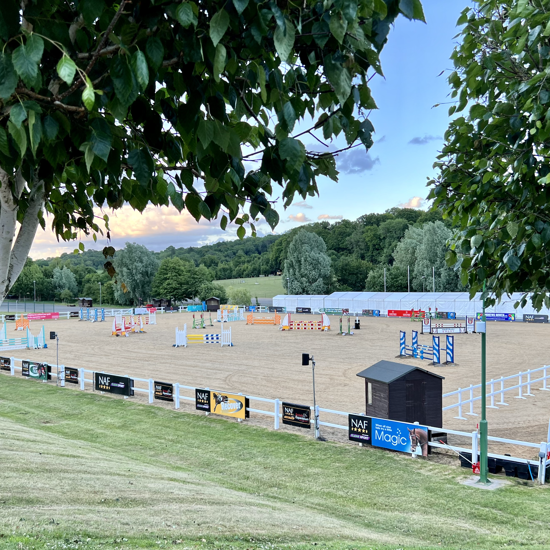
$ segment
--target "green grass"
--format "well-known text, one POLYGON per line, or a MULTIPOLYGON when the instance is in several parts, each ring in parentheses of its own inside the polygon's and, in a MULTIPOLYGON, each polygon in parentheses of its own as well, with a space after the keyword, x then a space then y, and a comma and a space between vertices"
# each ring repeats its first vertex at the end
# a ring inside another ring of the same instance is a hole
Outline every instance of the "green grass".
POLYGON ((233 286, 239 288, 245 288, 250 291, 252 298, 272 298, 277 295, 285 293, 282 282, 282 276, 274 276, 272 277, 263 277, 240 279, 231 279, 214 281, 215 283, 220 284, 226 288, 233 286))
POLYGON ((317 546, 332 550, 413 548, 476 548, 480 549, 550 547, 550 495, 547 488, 516 480, 496 491, 486 491, 459 484, 468 472, 459 468, 374 449, 316 441, 307 436, 271 431, 222 419, 191 414, 5 376, 0 376, 0 548, 10 550, 137 548, 283 549, 300 550, 317 546))

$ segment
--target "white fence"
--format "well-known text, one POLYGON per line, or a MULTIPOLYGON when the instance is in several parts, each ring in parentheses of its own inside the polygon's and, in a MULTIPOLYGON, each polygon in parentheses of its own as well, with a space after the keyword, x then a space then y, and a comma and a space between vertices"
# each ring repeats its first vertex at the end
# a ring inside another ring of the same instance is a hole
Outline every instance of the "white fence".
MULTIPOLYGON (((533 443, 503 438, 488 436, 488 442, 528 448, 538 452, 539 458, 535 460, 515 457, 510 454, 488 453, 489 458, 505 460, 528 466, 530 471, 531 466, 538 468, 538 480, 542 485, 545 481, 548 453, 550 449, 550 442, 533 443)), ((466 453, 471 455, 473 464, 477 462, 479 454, 479 435, 477 431, 468 432, 428 426, 426 427, 435 434, 448 434, 464 438, 468 446, 451 445, 433 440, 428 442, 430 447, 451 450, 459 454, 466 453)), ((273 418, 275 431, 280 428, 281 410, 281 405, 284 400, 264 398, 237 393, 248 399, 249 404, 255 404, 246 408, 248 412, 266 416, 273 418)), ((314 419, 318 419, 318 425, 347 431, 349 413, 315 406, 310 408, 314 419), (336 417, 335 421, 322 420, 320 415, 332 418, 336 417), (344 417, 346 421, 342 424, 336 422, 339 417, 344 417)), ((195 403, 195 390, 200 389, 225 393, 233 393, 210 388, 199 388, 174 382, 173 389, 174 408, 178 410, 183 402, 195 403)), ((127 374, 134 382, 134 392, 146 394, 151 405, 154 401, 154 379, 134 378, 127 374)), ((94 384, 93 375, 95 371, 79 368, 79 387, 82 392, 94 384)), ((53 373, 53 364, 51 375, 56 377, 61 386, 65 386, 64 372, 65 366, 61 365, 57 368, 59 373, 53 373)), ((11 357, 11 376, 15 375, 15 371, 23 369, 15 365, 16 362, 22 363, 21 359, 11 357)), ((455 395, 455 391, 446 395, 455 395)))
MULTIPOLYGON (((503 407, 509 405, 504 400, 505 393, 516 390, 518 395, 512 396, 517 399, 525 399, 529 396, 535 396, 531 391, 533 384, 542 383, 542 387, 536 389, 540 391, 550 391, 550 387, 547 387, 547 381, 550 377, 547 372, 550 366, 544 366, 537 369, 531 369, 517 374, 490 380, 486 384, 486 395, 490 402, 489 408, 499 409, 498 405, 503 407), (516 381, 510 386, 505 385, 510 381, 516 381), (495 398, 500 398, 500 401, 495 402, 495 398)), ((458 414, 457 419, 466 420, 463 414, 463 408, 469 405, 469 411, 464 414, 478 417, 473 408, 475 401, 481 401, 481 384, 476 384, 444 394, 442 398, 446 399, 457 396, 457 401, 449 405, 443 407, 443 411, 458 408, 458 414)))

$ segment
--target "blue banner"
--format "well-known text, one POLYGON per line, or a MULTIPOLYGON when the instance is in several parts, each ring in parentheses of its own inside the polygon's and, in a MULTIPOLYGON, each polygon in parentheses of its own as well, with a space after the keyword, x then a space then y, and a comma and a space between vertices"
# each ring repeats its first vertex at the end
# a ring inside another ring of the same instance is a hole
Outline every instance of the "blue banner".
POLYGON ((371 425, 372 445, 396 451, 411 453, 415 452, 427 457, 428 449, 428 429, 423 426, 383 419, 372 418, 371 425))
MULTIPOLYGON (((487 321, 515 321, 516 315, 515 313, 486 313, 485 315, 487 321)), ((482 320, 482 313, 476 313, 476 320, 482 320)))

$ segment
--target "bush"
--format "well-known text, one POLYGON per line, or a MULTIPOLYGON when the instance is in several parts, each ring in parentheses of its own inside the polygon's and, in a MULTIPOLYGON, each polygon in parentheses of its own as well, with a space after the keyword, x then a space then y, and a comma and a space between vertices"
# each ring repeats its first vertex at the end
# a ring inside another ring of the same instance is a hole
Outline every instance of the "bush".
POLYGON ((199 289, 198 295, 199 301, 204 301, 209 298, 216 297, 220 299, 220 304, 227 304, 227 293, 226 289, 222 285, 210 282, 206 282, 201 285, 199 289))
POLYGON ((250 306, 252 298, 250 293, 247 289, 243 288, 230 287, 228 290, 228 303, 234 305, 239 305, 250 306))

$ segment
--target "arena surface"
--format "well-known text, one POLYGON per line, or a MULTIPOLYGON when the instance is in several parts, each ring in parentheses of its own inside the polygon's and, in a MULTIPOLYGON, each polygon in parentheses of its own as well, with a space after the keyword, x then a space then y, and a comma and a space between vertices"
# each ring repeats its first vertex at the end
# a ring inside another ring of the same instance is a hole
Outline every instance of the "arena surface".
MULTIPOLYGON (((332 330, 328 332, 310 331, 280 331, 277 326, 263 325, 246 326, 246 321, 225 323, 223 327, 231 327, 234 346, 230 348, 212 344, 174 348, 175 327, 191 326, 192 313, 157 314, 157 325, 147 326, 145 334, 133 334, 127 338, 111 336, 112 318, 102 323, 81 322, 77 320, 31 321, 31 330, 35 335, 44 324, 47 338, 51 330, 59 333, 59 363, 68 366, 200 387, 312 405, 311 367, 301 366, 301 353, 309 353, 315 357, 317 402, 321 407, 347 412, 359 413, 365 411, 364 380, 357 377, 357 373, 380 360, 390 360, 414 365, 444 376, 443 393, 480 383, 481 336, 477 334, 455 334, 455 365, 433 367, 426 361, 411 358, 399 359, 399 331, 407 330, 407 345, 411 344, 411 329, 420 330, 420 324, 408 320, 381 318, 361 318, 361 328, 352 336, 337 336, 339 317, 331 316, 332 330)), ((550 364, 548 340, 550 325, 538 324, 492 322, 487 325, 487 376, 490 380, 550 364)), ((490 435, 539 443, 546 440, 550 410, 550 392, 540 391, 541 383, 533 384, 532 397, 516 400, 517 389, 504 394, 507 405, 488 410, 490 435)), ((56 342, 48 340, 48 350, 17 350, 5 355, 56 364, 56 342)), ((457 420, 458 409, 444 412, 444 426, 469 432, 475 429, 480 416, 466 416, 467 420, 457 420)), ((252 414, 251 421, 272 425, 272 418, 252 414)), ((188 332, 219 333, 221 324, 213 320, 214 327, 188 332)), ((293 315, 294 319, 319 320, 317 315, 293 315)), ((431 335, 419 335, 419 344, 431 344, 431 335)), ((254 402, 252 407, 272 410, 271 405, 254 402)), ((328 422, 346 423, 345 417, 333 417, 328 422)), ((8 334, 15 336, 14 323, 9 323, 8 334)), ((455 402, 455 398, 445 398, 444 406, 455 402)), ((473 411, 479 414, 479 401, 473 411)), ((445 337, 441 334, 441 343, 444 348, 445 337)), ((145 399, 145 394, 139 394, 138 399, 145 399)), ((264 318, 270 314, 255 314, 264 318)), ((185 409, 193 409, 190 402, 185 409)))

